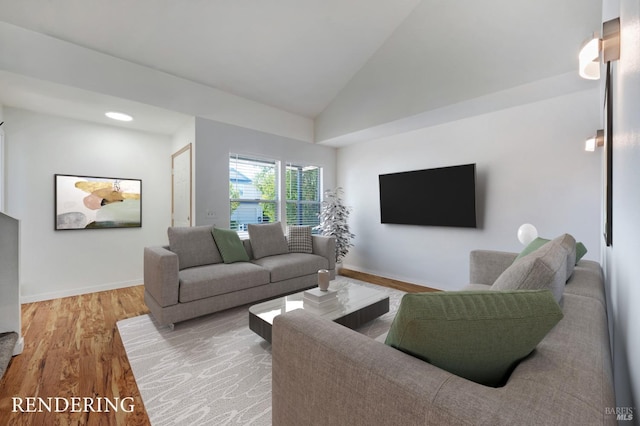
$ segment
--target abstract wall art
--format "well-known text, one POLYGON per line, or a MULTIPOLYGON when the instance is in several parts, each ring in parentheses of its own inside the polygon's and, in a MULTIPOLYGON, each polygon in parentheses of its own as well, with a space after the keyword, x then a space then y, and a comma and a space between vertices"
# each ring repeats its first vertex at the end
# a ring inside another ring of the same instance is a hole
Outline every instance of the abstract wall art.
POLYGON ((142 181, 138 179, 127 179, 70 175, 56 174, 54 178, 55 182, 55 230, 101 229, 118 228, 134 228, 142 226, 141 197, 142 181))

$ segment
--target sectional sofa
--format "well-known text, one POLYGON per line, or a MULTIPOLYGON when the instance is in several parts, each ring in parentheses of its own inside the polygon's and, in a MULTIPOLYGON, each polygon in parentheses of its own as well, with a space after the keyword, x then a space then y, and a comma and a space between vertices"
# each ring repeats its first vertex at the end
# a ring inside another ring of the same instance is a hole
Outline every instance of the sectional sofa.
MULTIPOLYGON (((281 426, 305 424, 314 425, 549 425, 616 425, 615 403, 604 285, 600 265, 592 261, 581 260, 565 269, 567 256, 563 252, 554 261, 553 276, 548 283, 551 287, 562 281, 560 301, 563 317, 543 338, 529 355, 520 361, 502 386, 487 386, 465 378, 369 337, 329 321, 322 321, 301 309, 276 317, 274 321, 272 351, 273 356, 272 395, 273 424, 281 426)), ((470 277, 473 284, 467 290, 484 292, 497 282, 503 284, 514 268, 530 260, 516 262, 517 253, 478 250, 471 253, 470 277)), ((542 282, 530 273, 519 276, 532 287, 542 282)), ((551 291, 530 289, 529 292, 546 292, 553 303, 551 291)))
POLYGON ((242 250, 246 255, 246 259, 226 263, 213 236, 211 226, 181 227, 168 228, 169 246, 145 247, 144 252, 144 300, 159 325, 167 325, 238 306, 303 290, 317 285, 317 271, 321 269, 330 270, 331 278, 335 278, 335 238, 313 235, 308 230, 306 244, 291 244, 291 238, 285 237, 280 223, 264 225, 255 225, 249 228, 250 238, 242 240, 242 250))

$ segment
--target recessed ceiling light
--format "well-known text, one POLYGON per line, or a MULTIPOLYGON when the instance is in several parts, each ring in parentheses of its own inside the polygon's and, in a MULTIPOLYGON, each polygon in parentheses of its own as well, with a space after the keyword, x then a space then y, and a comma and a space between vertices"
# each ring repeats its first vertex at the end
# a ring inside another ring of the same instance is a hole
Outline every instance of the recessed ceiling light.
POLYGON ((124 121, 132 121, 133 117, 127 114, 118 112, 109 112, 105 113, 105 115, 110 118, 115 120, 124 121))

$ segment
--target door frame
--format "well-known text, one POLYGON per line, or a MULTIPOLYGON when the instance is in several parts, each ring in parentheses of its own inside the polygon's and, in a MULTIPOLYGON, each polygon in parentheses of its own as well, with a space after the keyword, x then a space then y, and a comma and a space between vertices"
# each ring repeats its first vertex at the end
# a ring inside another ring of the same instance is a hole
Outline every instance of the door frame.
POLYGON ((174 171, 175 163, 175 159, 179 156, 187 151, 189 152, 189 226, 193 226, 193 204, 192 200, 193 186, 193 169, 192 171, 193 164, 192 147, 192 143, 189 143, 171 156, 172 160, 171 167, 171 226, 174 226, 174 220, 175 208, 174 201, 175 197, 174 190, 174 181, 175 175, 174 171))

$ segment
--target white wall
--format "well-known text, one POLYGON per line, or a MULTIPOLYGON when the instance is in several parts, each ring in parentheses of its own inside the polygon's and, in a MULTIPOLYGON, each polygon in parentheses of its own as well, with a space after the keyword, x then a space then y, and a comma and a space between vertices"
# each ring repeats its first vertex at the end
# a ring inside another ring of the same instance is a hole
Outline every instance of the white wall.
POLYGON ((230 219, 229 204, 229 153, 243 154, 281 161, 283 166, 288 162, 299 162, 323 167, 323 187, 326 189, 335 187, 335 177, 336 149, 329 147, 300 142, 287 138, 196 117, 196 155, 195 159, 196 203, 195 216, 197 225, 215 225, 228 228, 230 219))
POLYGON ((621 21, 621 59, 613 64, 613 196, 612 247, 604 247, 603 264, 608 293, 608 304, 612 337, 617 407, 634 407, 634 424, 640 424, 640 327, 640 274, 640 223, 639 219, 640 205, 640 6, 639 0, 604 0, 603 21, 619 16, 621 21))
POLYGON ((171 137, 45 115, 7 107, 4 111, 5 120, 7 163, 7 213, 21 220, 21 299, 23 303, 137 284, 142 284, 142 269, 143 247, 166 242, 166 229, 170 223, 170 162, 171 137), (54 231, 54 177, 55 173, 142 179, 142 228, 100 230, 54 231))
POLYGON ((458 289, 468 282, 468 258, 470 250, 480 248, 517 251, 521 249, 515 232, 522 223, 530 222, 537 226, 541 236, 552 238, 567 231, 590 250, 586 258, 600 259, 600 172, 601 152, 590 153, 584 152, 584 141, 588 135, 594 133, 599 119, 598 90, 588 90, 398 135, 342 148, 338 151, 338 184, 344 187, 346 204, 353 208, 350 223, 355 234, 354 247, 345 260, 346 267, 443 289, 458 289), (477 187, 478 229, 394 225, 380 224, 378 174, 461 164, 477 163, 477 187))

